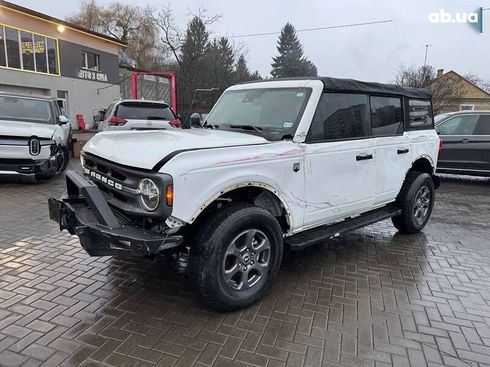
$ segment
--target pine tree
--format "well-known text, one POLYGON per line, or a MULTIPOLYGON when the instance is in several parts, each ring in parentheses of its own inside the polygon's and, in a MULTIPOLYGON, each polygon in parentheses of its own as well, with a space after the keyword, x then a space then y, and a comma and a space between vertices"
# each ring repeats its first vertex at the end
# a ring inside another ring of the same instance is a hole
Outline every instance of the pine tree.
POLYGON ((244 55, 240 55, 235 68, 235 77, 236 83, 238 83, 250 80, 250 73, 244 55))
POLYGON ((196 16, 189 22, 182 45, 180 52, 180 65, 178 87, 178 91, 180 103, 179 108, 184 111, 189 108, 192 98, 195 89, 205 87, 206 78, 208 74, 204 72, 206 65, 207 48, 209 40, 209 34, 202 19, 196 16))
POLYGON ((271 75, 276 78, 285 77, 308 76, 317 76, 317 69, 315 65, 305 57, 303 55, 303 48, 296 34, 294 26, 288 22, 282 29, 277 44, 277 50, 279 55, 273 58, 271 75))
POLYGON ((235 59, 235 52, 229 40, 225 36, 210 42, 207 47, 207 58, 205 70, 202 71, 209 74, 208 81, 211 87, 217 87, 221 89, 225 89, 233 83, 233 79, 235 59))

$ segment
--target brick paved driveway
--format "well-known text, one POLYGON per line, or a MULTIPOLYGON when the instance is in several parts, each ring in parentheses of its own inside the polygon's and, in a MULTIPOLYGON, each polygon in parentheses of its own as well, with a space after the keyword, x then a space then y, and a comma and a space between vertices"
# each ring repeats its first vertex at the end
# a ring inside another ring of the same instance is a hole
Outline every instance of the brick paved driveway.
POLYGON ((48 221, 46 200, 49 195, 58 196, 64 191, 62 178, 36 185, 0 184, 0 366, 96 366, 101 365, 124 366, 333 366, 341 365, 356 366, 482 366, 490 364, 490 180, 446 179, 440 189, 432 221, 423 234, 411 237, 398 235, 387 221, 285 258, 278 281, 262 302, 242 312, 220 314, 203 307, 185 278, 164 262, 151 263, 129 259, 90 258, 80 249, 77 238, 58 232, 57 225, 48 221))

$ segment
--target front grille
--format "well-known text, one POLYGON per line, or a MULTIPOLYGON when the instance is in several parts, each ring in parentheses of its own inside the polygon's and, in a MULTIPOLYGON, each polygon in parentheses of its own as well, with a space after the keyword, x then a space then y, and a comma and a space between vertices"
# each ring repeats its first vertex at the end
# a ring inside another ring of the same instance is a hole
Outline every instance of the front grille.
POLYGON ((86 167, 119 181, 122 183, 126 181, 127 175, 123 174, 117 167, 117 166, 112 163, 111 162, 110 166, 99 158, 95 158, 94 156, 85 154, 84 157, 84 163, 86 167))
POLYGON ((107 160, 89 153, 82 153, 84 174, 95 184, 99 187, 108 203, 115 208, 130 216, 142 216, 161 217, 171 212, 171 208, 166 206, 165 201, 165 188, 173 183, 170 175, 157 173, 147 170, 124 166, 107 160), (144 178, 151 178, 161 189, 160 206, 154 212, 147 212, 142 206, 140 200, 140 195, 137 189, 139 181, 144 178))

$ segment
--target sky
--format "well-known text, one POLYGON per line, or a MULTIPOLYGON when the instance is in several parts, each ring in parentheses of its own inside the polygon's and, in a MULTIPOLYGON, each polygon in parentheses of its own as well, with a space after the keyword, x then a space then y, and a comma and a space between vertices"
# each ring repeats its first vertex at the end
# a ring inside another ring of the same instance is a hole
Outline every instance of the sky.
MULTIPOLYGON (((196 13, 201 6, 207 9, 207 15, 221 15, 219 21, 209 26, 213 36, 231 36, 255 33, 278 32, 288 21, 298 29, 314 28, 375 21, 392 20, 388 23, 298 33, 305 55, 317 66, 319 75, 324 76, 352 78, 369 81, 390 82, 395 72, 403 66, 419 66, 424 64, 425 45, 429 44, 427 63, 438 69, 453 70, 461 74, 471 72, 486 80, 490 80, 490 10, 483 12, 483 33, 479 33, 467 23, 431 23, 428 18, 431 13, 445 11, 455 18, 457 14, 470 13, 481 7, 490 9, 490 0, 376 0, 248 0, 244 1, 230 0, 139 0, 138 5, 143 6, 147 4, 154 8, 170 6, 174 11, 177 25, 185 29, 191 13, 196 13)), ((258 70, 262 76, 270 76, 272 57, 277 53, 276 46, 278 34, 258 37, 232 38, 244 49, 251 71, 258 70)), ((56 6, 46 7, 47 0, 10 0, 20 5, 63 19, 78 9, 80 0, 56 1, 56 6)), ((112 0, 99 0, 99 4, 110 4, 112 0)), ((118 0, 130 4, 136 3, 129 0, 118 0)))

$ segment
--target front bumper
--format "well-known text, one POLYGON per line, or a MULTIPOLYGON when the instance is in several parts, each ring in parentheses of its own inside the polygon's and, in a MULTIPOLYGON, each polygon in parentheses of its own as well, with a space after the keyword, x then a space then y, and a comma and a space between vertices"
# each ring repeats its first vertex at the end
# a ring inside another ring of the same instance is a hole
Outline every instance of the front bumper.
POLYGON ((67 229, 70 234, 77 235, 84 250, 91 256, 110 256, 114 255, 143 256, 158 254, 179 246, 183 243, 183 237, 179 235, 171 235, 164 233, 157 233, 132 225, 117 217, 106 202, 102 193, 98 187, 78 173, 73 171, 67 171, 66 175, 67 185, 67 196, 59 200, 52 198, 48 199, 50 218, 59 224, 61 230, 67 229))
POLYGON ((56 171, 56 162, 54 156, 53 158, 36 160, 28 159, 0 159, 0 175, 21 176, 48 175, 54 175, 56 171))

